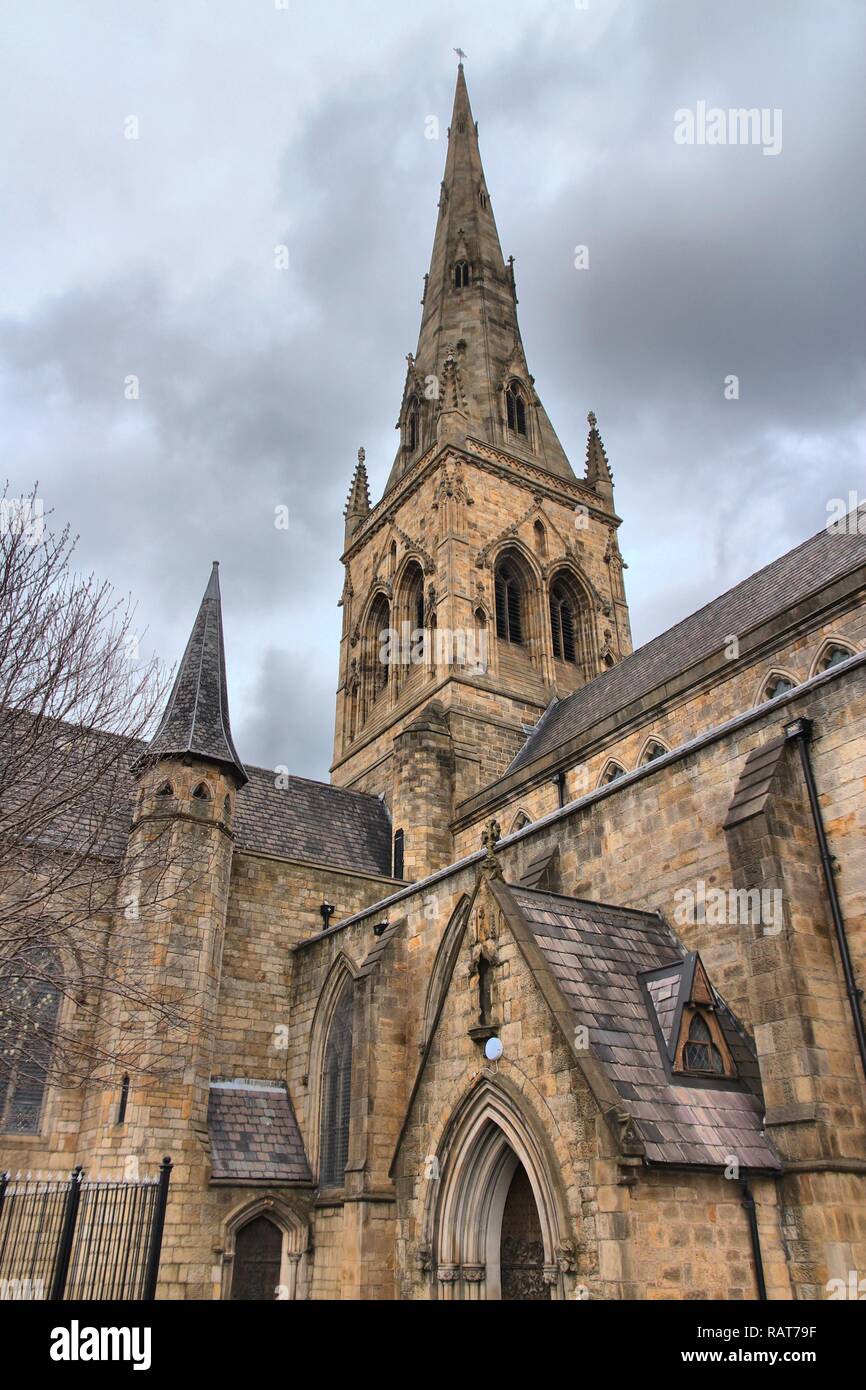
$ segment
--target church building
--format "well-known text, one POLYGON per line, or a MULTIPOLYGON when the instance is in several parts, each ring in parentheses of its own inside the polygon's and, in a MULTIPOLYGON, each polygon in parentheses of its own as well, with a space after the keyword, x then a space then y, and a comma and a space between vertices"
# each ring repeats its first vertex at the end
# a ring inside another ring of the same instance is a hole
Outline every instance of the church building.
MULTIPOLYGON (((408 356, 396 454, 382 495, 374 504, 361 450, 345 510, 341 633, 331 782, 323 783, 246 765, 230 731, 218 567, 210 575, 164 715, 148 749, 130 748, 128 792, 117 802, 115 856, 127 866, 159 831, 183 864, 168 910, 125 915, 134 869, 124 870, 109 936, 111 971, 128 972, 188 1011, 189 1027, 141 1037, 139 1072, 75 1090, 51 1083, 19 1095, 12 1072, 0 1073, 0 1168, 117 1173, 173 1159, 158 1296, 176 1299, 825 1299, 832 1282, 866 1269, 866 923, 866 511, 816 535, 633 651, 612 468, 591 409, 584 460, 569 460, 547 414, 521 340, 513 259, 504 258, 461 63, 416 350, 408 356)), ((106 990, 97 1029, 136 1038, 136 1009, 106 990)), ((76 990, 56 1002, 66 1030, 75 1026, 76 990)))

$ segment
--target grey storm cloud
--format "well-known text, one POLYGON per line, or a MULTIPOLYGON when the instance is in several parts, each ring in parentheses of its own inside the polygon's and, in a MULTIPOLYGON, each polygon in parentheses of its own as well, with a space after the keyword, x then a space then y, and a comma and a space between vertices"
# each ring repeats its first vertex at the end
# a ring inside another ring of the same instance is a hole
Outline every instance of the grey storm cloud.
POLYGON ((680 0, 457 4, 457 0, 274 6, 92 0, 81 12, 37 0, 0 4, 6 46, 0 62, 0 153, 6 173, 0 363, 6 469, 16 490, 38 478, 47 504, 80 535, 79 562, 136 596, 147 638, 168 663, 178 659, 214 557, 221 561, 233 731, 247 761, 327 777, 336 677, 342 510, 358 445, 365 445, 374 493, 390 470, 406 353, 415 347, 455 77, 452 45, 461 44, 504 254, 514 253, 524 342, 539 392, 578 472, 583 459, 587 410, 596 410, 614 473, 635 639, 642 642, 823 525, 829 499, 863 487, 864 285, 864 10, 857 0, 784 0, 711 6, 680 0), (673 113, 702 101, 721 107, 776 107, 783 112, 783 152, 769 159, 756 147, 677 146, 673 113), (723 398, 727 375, 739 376, 739 400, 723 398), (274 527, 275 507, 289 507, 289 530, 274 527), (141 123, 138 141, 123 138, 131 114, 141 123), (587 246, 589 268, 575 268, 575 247, 587 246), (124 397, 127 377, 139 378, 139 399, 124 397), (274 248, 286 246, 289 268, 277 269, 274 248))

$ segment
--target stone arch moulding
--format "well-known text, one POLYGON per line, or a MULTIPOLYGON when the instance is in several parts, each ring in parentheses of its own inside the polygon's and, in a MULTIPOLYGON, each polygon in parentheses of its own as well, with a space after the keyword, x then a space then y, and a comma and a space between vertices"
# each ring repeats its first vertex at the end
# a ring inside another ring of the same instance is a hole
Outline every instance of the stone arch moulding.
POLYGON ((520 1163, 527 1175, 536 1205, 543 1244, 543 1277, 552 1301, 567 1297, 566 1279, 574 1273, 574 1249, 557 1159, 537 1117, 529 1111, 526 1101, 505 1077, 485 1074, 464 1097, 447 1125, 437 1153, 439 1181, 431 1184, 422 1226, 422 1252, 428 1252, 434 1299, 498 1300, 501 1295, 499 1252, 503 1210, 513 1174, 520 1163))
POLYGON ((443 932, 430 975, 425 1001, 422 1036, 420 1051, 425 1048, 433 1032, 453 971, 454 966, 462 941, 470 904, 470 896, 464 893, 453 911, 443 932))
POLYGON ((811 678, 821 672, 821 664, 830 649, 836 647, 847 649, 849 656, 857 654, 858 649, 850 639, 844 636, 831 634, 823 639, 811 667, 809 674, 811 678))
POLYGON ((647 754, 652 748, 657 747, 663 750, 661 754, 657 754, 656 757, 662 756, 672 751, 665 740, 654 734, 650 734, 644 741, 641 747, 639 755, 635 765, 637 768, 647 765, 647 761, 653 761, 656 759, 651 759, 647 760, 647 754))
POLYGON ((475 563, 477 568, 494 567, 500 550, 509 543, 515 543, 522 546, 527 557, 532 559, 540 581, 542 574, 539 559, 534 552, 534 522, 540 520, 547 530, 548 538, 553 534, 564 544, 560 532, 544 509, 541 494, 535 493, 531 504, 524 513, 499 532, 478 551, 475 563), (519 539, 518 533, 529 523, 533 525, 533 544, 529 544, 519 539))
POLYGON ((602 769, 597 783, 597 787, 601 787, 609 784, 620 777, 626 775, 626 769, 622 762, 615 758, 608 758, 602 769))
POLYGON ((519 644, 529 656, 532 665, 538 665, 544 646, 544 618, 542 601, 544 583, 537 559, 521 539, 511 535, 489 556, 493 575, 494 615, 493 630, 499 640, 495 618, 496 610, 496 577, 502 564, 510 564, 517 573, 522 593, 521 600, 521 620, 522 634, 519 644))
POLYGON ((553 649, 552 612, 554 588, 562 585, 570 596, 573 607, 573 640, 575 649, 573 663, 588 682, 598 670, 599 654, 596 618, 598 594, 578 564, 571 556, 566 556, 550 566, 546 581, 548 627, 550 628, 551 655, 556 659, 566 660, 562 652, 557 659, 553 649))
POLYGON ((305 1144, 311 1172, 318 1173, 322 1085, 322 1072, 325 1048, 335 1009, 345 986, 353 986, 358 976, 358 968, 344 951, 340 951, 329 970, 321 990, 312 1022, 307 1064, 307 1093, 305 1109, 305 1144))
POLYGON ((373 610, 377 600, 384 599, 390 610, 393 597, 393 584, 377 579, 373 584, 367 597, 359 623, 361 634, 368 628, 373 610))
POLYGON ((784 679, 790 681, 793 687, 798 686, 801 682, 800 678, 788 669, 773 666, 767 669, 761 675, 751 703, 752 708, 767 703, 769 697, 765 693, 770 683, 778 679, 784 679))
POLYGON ((220 1298, 228 1301, 231 1297, 231 1291, 236 1239, 240 1230, 257 1217, 265 1216, 281 1231, 283 1238, 280 1279, 275 1297, 281 1301, 306 1300, 309 1291, 311 1246, 309 1222, 297 1214, 287 1202, 268 1193, 251 1199, 247 1197, 230 1211, 223 1222, 223 1244, 220 1252, 220 1298))

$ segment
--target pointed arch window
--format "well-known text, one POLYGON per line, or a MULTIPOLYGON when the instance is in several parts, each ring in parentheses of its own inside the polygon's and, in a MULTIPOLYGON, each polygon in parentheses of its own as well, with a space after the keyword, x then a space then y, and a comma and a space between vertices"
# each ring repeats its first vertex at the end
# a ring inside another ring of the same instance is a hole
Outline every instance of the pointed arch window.
POLYGON ((390 614, 390 606, 385 596, 380 594, 375 601, 370 612, 368 631, 369 650, 368 654, 369 686, 370 698, 373 702, 387 689, 389 672, 388 658, 390 650, 388 635, 391 627, 390 614))
POLYGON ((37 949, 19 957, 0 977, 0 1133, 39 1134, 45 1090, 55 1039, 61 995, 59 962, 55 952, 49 949, 37 949))
POLYGON ((513 379, 506 388, 506 421, 509 429, 524 436, 527 436, 527 423, 525 398, 520 384, 513 379))
MULTIPOLYGON (((419 564, 412 562, 406 570, 401 588, 403 596, 400 608, 401 621, 408 622, 411 636, 411 653, 413 661, 422 662, 426 653, 426 629, 425 625, 427 617, 424 589, 424 576, 419 564)), ((398 677, 402 679, 408 672, 398 667, 398 677)))
POLYGON ((460 260, 455 263, 454 272, 454 283, 456 288, 460 289, 469 287, 470 283, 470 263, 465 260, 460 260))
POLYGON ((606 765, 599 782, 599 786, 609 785, 625 775, 625 770, 623 766, 615 761, 611 761, 606 765))
POLYGON ((406 417, 405 444, 407 452, 411 453, 417 449, 420 435, 420 414, 418 401, 416 397, 412 397, 408 405, 406 417))
POLYGON ((641 766, 646 765, 665 755, 669 751, 660 741, 653 739, 647 744, 640 761, 641 766))
POLYGON ((577 656, 575 633, 577 624, 574 603, 571 595, 563 584, 558 582, 552 585, 549 599, 551 631, 554 658, 576 664, 577 656))
POLYGON ((344 1183, 349 1147, 352 1051, 353 987, 347 980, 333 1014, 323 1061, 320 1141, 319 1182, 321 1187, 341 1187, 344 1183))
POLYGON ((847 659, 854 654, 852 649, 836 642, 826 647, 819 660, 817 668, 818 672, 824 672, 834 667, 847 659))
POLYGON ((523 590, 519 574, 512 563, 506 560, 497 567, 495 578, 495 600, 497 637, 502 640, 518 644, 524 643, 523 598, 523 590))
POLYGON ((708 1020, 701 1011, 695 1011, 688 1022, 688 1031, 682 1046, 682 1070, 690 1072, 714 1075, 725 1075, 726 1071, 725 1063, 721 1050, 717 1045, 708 1020))
POLYGON ((275 1299, 281 1282, 281 1272, 284 1237, 282 1231, 265 1214, 260 1214, 241 1227, 236 1234, 232 1267, 231 1300, 258 1301, 275 1299))
POLYGON ((782 674, 774 673, 769 679, 764 689, 763 696, 763 700, 771 700, 794 689, 794 682, 788 677, 782 674))

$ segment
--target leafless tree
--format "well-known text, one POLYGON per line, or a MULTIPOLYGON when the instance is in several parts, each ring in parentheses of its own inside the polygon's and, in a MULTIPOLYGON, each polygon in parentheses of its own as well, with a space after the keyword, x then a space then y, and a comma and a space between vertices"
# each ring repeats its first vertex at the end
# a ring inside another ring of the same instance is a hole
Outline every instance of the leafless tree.
POLYGON ((131 771, 166 697, 168 677, 156 659, 141 660, 132 601, 118 597, 109 584, 75 572, 72 563, 75 543, 67 526, 55 536, 47 526, 36 487, 27 498, 10 497, 7 485, 0 504, 0 774, 0 1124, 4 1105, 16 1109, 19 1129, 27 1129, 46 1078, 66 1087, 136 1069, 147 1050, 142 1031, 180 1036, 186 1024, 182 1007, 168 1004, 148 973, 131 970, 110 947, 117 935, 118 885, 134 877, 144 895, 131 925, 161 900, 166 914, 178 886, 178 867, 170 852, 170 831, 150 836, 139 865, 131 864, 128 834, 136 785, 131 771), (136 1021, 135 1030, 105 1027, 111 1012, 136 1021))

